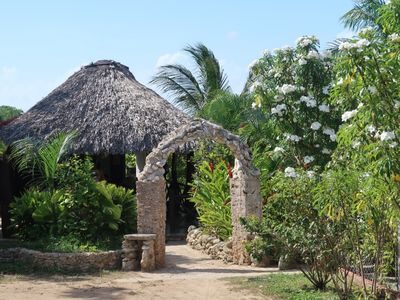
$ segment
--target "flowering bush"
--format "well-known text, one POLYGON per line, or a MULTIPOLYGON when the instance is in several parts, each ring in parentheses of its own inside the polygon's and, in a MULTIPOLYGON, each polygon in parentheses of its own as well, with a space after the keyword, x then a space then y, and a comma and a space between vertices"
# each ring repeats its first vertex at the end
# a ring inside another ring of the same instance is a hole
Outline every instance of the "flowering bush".
POLYGON ((275 50, 273 55, 266 50, 263 57, 253 63, 250 72, 251 83, 249 90, 253 95, 254 101, 252 107, 256 110, 261 110, 265 117, 265 122, 272 123, 275 130, 274 140, 268 141, 273 147, 270 153, 273 159, 285 158, 280 165, 282 168, 287 167, 324 165, 330 160, 330 155, 336 144, 336 134, 340 113, 329 101, 329 94, 331 87, 333 60, 330 52, 319 53, 319 40, 313 36, 306 36, 298 38, 296 48, 287 47, 275 50))

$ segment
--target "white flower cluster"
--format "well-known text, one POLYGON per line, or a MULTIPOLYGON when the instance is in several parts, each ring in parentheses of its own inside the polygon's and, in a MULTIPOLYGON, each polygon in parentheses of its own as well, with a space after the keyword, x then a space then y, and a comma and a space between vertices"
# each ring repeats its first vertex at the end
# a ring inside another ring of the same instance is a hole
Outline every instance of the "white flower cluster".
POLYGON ((317 104, 316 101, 313 96, 307 95, 309 96, 301 96, 300 101, 300 102, 304 102, 305 103, 307 107, 316 107, 317 104))
POLYGON ((327 154, 327 155, 331 154, 331 150, 330 150, 326 148, 322 148, 324 149, 320 152, 323 154, 327 154))
POLYGON ((361 39, 356 42, 344 42, 339 45, 339 50, 345 50, 350 51, 348 50, 357 49, 359 52, 363 48, 370 45, 370 41, 369 41, 366 39, 361 39))
POLYGON ((298 88, 294 85, 288 84, 283 84, 283 85, 277 88, 278 92, 285 95, 291 93, 295 92, 297 89, 298 88))
POLYGON ((256 81, 250 86, 249 90, 251 94, 252 93, 255 92, 258 87, 262 87, 262 83, 258 81, 256 81))
POLYGON ((374 28, 370 26, 362 28, 359 32, 359 34, 364 35, 365 35, 369 33, 374 31, 374 28))
POLYGON ((253 110, 254 109, 261 108, 262 107, 261 102, 256 103, 258 102, 253 102, 252 105, 253 110))
POLYGON ((283 135, 285 136, 287 140, 295 142, 299 142, 302 138, 296 135, 293 135, 286 133, 283 135))
POLYGON ((284 151, 285 150, 281 147, 275 147, 273 151, 275 153, 283 153, 284 151))
POLYGON ((300 65, 306 65, 307 64, 307 60, 301 57, 301 58, 298 59, 299 66, 300 65))
POLYGON ((370 86, 367 88, 370 93, 373 94, 373 95, 377 93, 377 88, 374 86, 370 86))
POLYGON ((318 107, 321 112, 330 112, 330 110, 329 105, 325 104, 320 104, 322 105, 318 105, 320 106, 318 107))
POLYGON ((326 85, 328 86, 323 87, 322 91, 324 95, 329 95, 330 85, 326 85))
POLYGON ((287 177, 296 178, 297 176, 297 174, 294 168, 292 167, 287 167, 287 169, 286 167, 284 171, 285 177, 287 177))
POLYGON ((328 135, 330 139, 332 142, 336 141, 336 134, 334 129, 327 127, 326 126, 323 130, 323 134, 328 135))
POLYGON ((400 35, 396 33, 394 33, 388 36, 388 37, 391 41, 396 42, 400 41, 400 35))
POLYGON ((280 104, 275 107, 271 109, 271 113, 273 114, 277 114, 279 116, 283 116, 283 111, 286 110, 286 105, 284 104, 280 104))
POLYGON ((318 59, 320 58, 320 54, 316 51, 314 50, 310 50, 312 51, 309 51, 307 55, 307 59, 318 59))
POLYGON ((396 137, 394 132, 392 131, 383 131, 380 135, 380 140, 383 141, 389 141, 395 139, 395 137, 396 137))
POLYGON ((343 122, 345 122, 351 118, 352 118, 357 114, 358 110, 356 108, 355 110, 347 111, 342 114, 341 118, 343 122))
POLYGON ((301 36, 303 37, 299 37, 296 42, 298 46, 302 47, 306 47, 313 44, 314 43, 318 43, 318 39, 314 36, 301 36))
POLYGON ((309 164, 314 161, 314 157, 312 156, 305 156, 304 159, 303 158, 305 164, 309 164))
POLYGON ((257 59, 253 60, 248 66, 248 69, 251 71, 260 61, 257 59))
POLYGON ((320 129, 322 125, 320 124, 322 123, 317 122, 313 122, 310 127, 312 130, 316 131, 320 129))

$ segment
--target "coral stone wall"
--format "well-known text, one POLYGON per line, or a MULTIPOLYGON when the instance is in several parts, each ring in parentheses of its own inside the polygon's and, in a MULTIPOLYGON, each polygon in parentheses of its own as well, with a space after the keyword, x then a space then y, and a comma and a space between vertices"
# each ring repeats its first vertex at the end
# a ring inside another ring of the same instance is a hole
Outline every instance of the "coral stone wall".
POLYGON ((187 239, 186 237, 187 244, 196 250, 200 250, 209 255, 214 259, 218 259, 228 263, 233 262, 232 239, 226 241, 222 241, 218 238, 204 233, 201 228, 197 228, 191 225, 188 230, 187 239))
POLYGON ((75 270, 86 271, 96 269, 119 269, 121 266, 121 250, 102 252, 68 253, 49 253, 26 249, 24 248, 12 248, 0 250, 0 262, 17 262, 17 261, 30 263, 40 268, 56 268, 66 270, 75 270))

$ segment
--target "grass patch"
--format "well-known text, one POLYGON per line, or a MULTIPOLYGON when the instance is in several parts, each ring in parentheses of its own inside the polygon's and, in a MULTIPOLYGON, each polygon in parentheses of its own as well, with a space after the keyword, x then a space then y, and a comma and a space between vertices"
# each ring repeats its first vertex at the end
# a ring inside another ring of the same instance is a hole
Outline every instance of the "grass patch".
POLYGON ((34 241, 5 240, 0 241, 0 249, 3 249, 19 247, 45 252, 73 253, 86 252, 94 252, 114 250, 121 249, 122 238, 116 238, 112 240, 104 240, 96 242, 82 241, 74 237, 66 236, 61 237, 49 237, 42 239, 34 241))
POLYGON ((261 292, 263 295, 271 297, 272 299, 299 300, 339 300, 339 299, 332 287, 328 287, 325 291, 319 291, 315 290, 303 274, 273 274, 265 276, 252 278, 236 278, 230 279, 230 282, 240 286, 257 292, 261 292))

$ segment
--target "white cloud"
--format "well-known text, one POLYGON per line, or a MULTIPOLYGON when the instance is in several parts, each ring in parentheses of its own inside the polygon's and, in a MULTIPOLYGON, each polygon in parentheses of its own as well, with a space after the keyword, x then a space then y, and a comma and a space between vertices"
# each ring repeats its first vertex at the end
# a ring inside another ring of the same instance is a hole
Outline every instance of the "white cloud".
POLYGON ((187 57, 185 55, 182 51, 180 51, 175 53, 169 54, 169 53, 162 55, 158 58, 155 67, 157 68, 166 65, 180 63, 178 64, 183 64, 187 61, 187 57))

